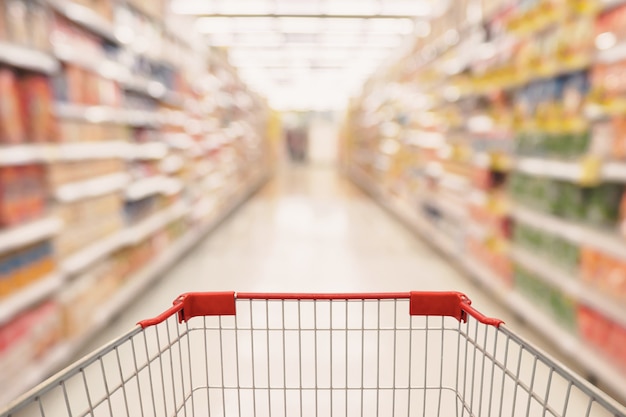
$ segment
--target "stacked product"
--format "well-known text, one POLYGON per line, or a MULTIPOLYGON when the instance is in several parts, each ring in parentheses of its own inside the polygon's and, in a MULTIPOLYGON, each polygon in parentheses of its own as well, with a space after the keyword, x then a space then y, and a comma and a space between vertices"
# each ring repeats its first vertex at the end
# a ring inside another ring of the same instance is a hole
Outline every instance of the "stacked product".
POLYGON ((246 90, 224 58, 204 46, 202 40, 179 30, 190 22, 167 17, 164 1, 53 0, 47 1, 12 0, 0 3, 0 290, 0 401, 7 401, 74 359, 83 344, 218 222, 267 177, 269 165, 266 156, 266 103, 246 90), (223 96, 221 106, 208 106, 217 91, 223 96), (204 186, 220 177, 219 193, 204 186))
POLYGON ((361 98, 352 103, 344 133, 343 158, 351 176, 392 208, 510 306, 598 380, 609 391, 622 395, 626 380, 623 352, 618 351, 626 330, 626 311, 624 302, 626 246, 624 227, 626 217, 624 115, 626 111, 626 85, 620 72, 626 59, 624 23, 626 5, 619 1, 569 0, 486 1, 457 3, 448 12, 430 22, 430 32, 417 36, 411 51, 367 83, 361 98))

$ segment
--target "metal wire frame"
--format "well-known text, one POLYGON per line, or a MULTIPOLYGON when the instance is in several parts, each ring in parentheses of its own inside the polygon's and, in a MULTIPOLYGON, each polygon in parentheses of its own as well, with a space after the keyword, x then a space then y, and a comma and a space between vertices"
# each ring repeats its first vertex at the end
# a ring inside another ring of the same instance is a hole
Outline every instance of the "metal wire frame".
POLYGON ((453 415, 458 416, 625 416, 623 408, 505 327, 487 326, 471 318, 464 323, 449 317, 417 317, 408 315, 408 300, 283 300, 251 299, 237 301, 237 316, 197 317, 179 325, 176 314, 159 325, 144 329, 136 328, 61 372, 9 406, 0 416, 201 416, 218 417, 252 415, 256 417, 381 416, 453 415))

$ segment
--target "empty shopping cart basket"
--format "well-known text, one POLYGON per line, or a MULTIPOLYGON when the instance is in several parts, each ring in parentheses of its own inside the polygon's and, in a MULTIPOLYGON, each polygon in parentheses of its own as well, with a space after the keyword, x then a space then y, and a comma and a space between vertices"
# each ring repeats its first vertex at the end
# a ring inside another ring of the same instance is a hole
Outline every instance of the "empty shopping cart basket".
POLYGON ((189 293, 176 298, 172 307, 156 318, 140 322, 136 328, 64 370, 9 405, 0 416, 212 416, 217 417, 424 416, 625 416, 623 407, 505 327, 501 321, 485 317, 473 308, 468 298, 461 293, 303 294, 230 293, 189 293))

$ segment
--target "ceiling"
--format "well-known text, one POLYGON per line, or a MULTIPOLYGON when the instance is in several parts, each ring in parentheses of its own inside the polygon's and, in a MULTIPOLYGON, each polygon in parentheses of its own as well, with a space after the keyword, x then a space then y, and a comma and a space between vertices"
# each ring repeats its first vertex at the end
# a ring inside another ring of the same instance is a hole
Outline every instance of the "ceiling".
POLYGON ((280 110, 335 110, 343 108, 350 97, 356 94, 366 79, 414 36, 426 36, 430 31, 429 20, 446 8, 451 0, 171 0, 171 10, 176 14, 196 16, 195 29, 206 36, 209 45, 228 48, 230 62, 237 68, 241 77, 251 88, 268 98, 271 106, 280 110))

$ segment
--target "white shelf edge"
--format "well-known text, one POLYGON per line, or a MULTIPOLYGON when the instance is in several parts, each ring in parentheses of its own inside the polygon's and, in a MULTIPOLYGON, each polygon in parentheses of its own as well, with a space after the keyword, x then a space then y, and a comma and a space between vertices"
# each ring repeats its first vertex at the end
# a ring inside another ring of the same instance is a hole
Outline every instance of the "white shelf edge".
POLYGON ((4 324, 21 311, 53 294, 61 286, 63 279, 61 274, 54 272, 31 283, 8 296, 0 299, 0 325, 4 324))
POLYGON ((57 234, 63 226, 62 220, 55 217, 46 217, 44 218, 28 222, 24 224, 14 226, 0 231, 0 253, 4 253, 10 250, 14 249, 39 241, 49 238, 57 234))
POLYGON ((60 262, 60 270, 68 276, 75 275, 86 268, 124 245, 124 235, 123 231, 118 231, 111 235, 104 238, 77 252, 72 254, 60 262))
POLYGON ((122 65, 105 57, 98 53, 86 53, 74 47, 71 44, 59 43, 54 44, 54 54, 59 61, 70 63, 92 72, 94 72, 107 79, 125 84, 130 77, 130 73, 128 69, 122 65))
POLYGON ((59 63, 52 55, 13 43, 0 41, 0 62, 19 68, 50 74, 55 73, 60 67, 59 63))
POLYGON ((113 24, 109 22, 88 7, 65 0, 46 0, 56 11, 75 23, 89 30, 95 34, 106 39, 111 42, 119 44, 120 40, 116 36, 113 24))
POLYGON ((605 253, 622 259, 626 259, 626 239, 622 239, 619 235, 594 229, 587 226, 580 225, 532 210, 515 205, 512 211, 512 216, 518 221, 544 230, 549 233, 562 237, 572 242, 593 247, 605 253))
POLYGON ((72 339, 55 346, 42 360, 32 364, 22 372, 19 381, 12 381, 11 389, 7 389, 0 394, 0 404, 7 403, 22 393, 40 382, 75 358, 80 351, 96 334, 102 330, 120 309, 127 305, 139 295, 149 284, 174 263, 227 216, 234 209, 254 192, 265 180, 265 179, 248 188, 244 193, 225 205, 226 209, 212 220, 198 229, 194 229, 174 243, 163 256, 158 256, 156 260, 129 278, 127 282, 117 293, 114 298, 99 309, 100 313, 94 318, 94 323, 87 332, 72 339))
POLYGON ((130 183, 126 188, 125 192, 126 200, 129 201, 134 201, 142 199, 152 195, 165 193, 168 179, 168 177, 161 175, 154 176, 143 178, 130 183))
MULTIPOLYGON (((573 161, 562 161, 550 159, 524 157, 515 159, 514 164, 514 170, 528 175, 541 176, 575 182, 580 182, 584 177, 583 167, 581 162, 573 161)), ((600 179, 604 181, 626 182, 626 162, 614 161, 606 161, 602 163, 600 174, 600 179)))
POLYGON ((103 105, 87 105, 63 102, 56 102, 54 112, 57 117, 65 119, 71 119, 83 121, 90 123, 112 123, 133 126, 150 126, 157 127, 162 125, 162 117, 157 111, 151 110, 141 110, 115 107, 103 105))
POLYGON ((514 247, 511 253, 513 259, 525 268, 544 279, 550 284, 556 287, 573 298, 601 313, 613 321, 621 323, 621 325, 626 326, 626 304, 621 304, 619 301, 612 299, 610 295, 604 294, 599 290, 581 281, 579 276, 571 276, 566 272, 524 249, 518 247, 514 247))
POLYGON ((561 161, 548 159, 525 157, 521 157, 514 160, 514 169, 519 172, 530 175, 547 177, 575 182, 580 181, 583 177, 583 172, 581 164, 573 161, 561 161))
POLYGON ((601 174, 604 181, 626 182, 626 162, 612 161, 603 163, 601 174))
POLYGON ((82 181, 62 185, 57 188, 55 192, 55 198, 61 202, 72 202, 87 198, 97 197, 119 191, 126 187, 129 181, 130 177, 127 173, 114 173, 82 181))
POLYGON ((40 163, 46 161, 46 148, 42 145, 2 145, 0 148, 0 166, 9 166, 22 165, 32 163, 40 163))
POLYGON ((124 242, 128 245, 136 244, 144 240, 164 227, 171 222, 179 219, 186 214, 188 209, 187 205, 182 202, 178 202, 173 205, 154 214, 137 224, 130 227, 124 231, 125 235, 124 242))
POLYGON ((127 155, 127 159, 148 160, 158 160, 162 159, 167 156, 168 152, 168 146, 161 142, 149 142, 147 143, 141 143, 132 145, 132 149, 127 155))
POLYGON ((182 156, 175 154, 167 156, 163 159, 160 165, 160 169, 162 173, 169 174, 173 174, 183 169, 185 165, 185 160, 182 156))
POLYGON ((103 142, 83 142, 56 144, 50 144, 6 145, 0 146, 0 166, 11 166, 45 162, 87 160, 94 159, 123 158, 129 153, 129 143, 122 141, 105 141, 103 142))

